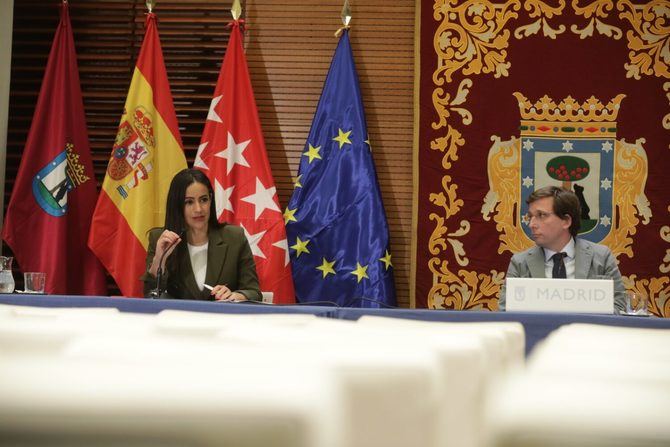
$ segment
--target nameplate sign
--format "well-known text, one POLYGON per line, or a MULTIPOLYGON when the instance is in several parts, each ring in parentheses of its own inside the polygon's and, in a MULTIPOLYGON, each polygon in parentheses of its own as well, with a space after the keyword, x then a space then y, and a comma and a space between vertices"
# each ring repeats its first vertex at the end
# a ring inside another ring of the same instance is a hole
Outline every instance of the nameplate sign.
POLYGON ((557 279, 535 278, 507 278, 506 283, 506 310, 512 311, 554 312, 614 314, 613 280, 604 279, 557 279))

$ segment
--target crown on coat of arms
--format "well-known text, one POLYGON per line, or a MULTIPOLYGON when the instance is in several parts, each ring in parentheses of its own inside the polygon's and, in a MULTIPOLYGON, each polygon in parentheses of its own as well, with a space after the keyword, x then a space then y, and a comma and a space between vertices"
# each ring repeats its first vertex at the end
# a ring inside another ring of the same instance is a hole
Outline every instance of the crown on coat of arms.
POLYGON ((621 102, 625 98, 626 94, 619 94, 605 105, 597 98, 592 96, 582 103, 569 96, 557 103, 549 96, 545 95, 533 104, 521 92, 513 92, 514 97, 518 100, 521 122, 520 130, 522 136, 567 136, 575 138, 586 137, 612 137, 616 135, 616 121, 621 102))
POLYGON ((144 107, 140 106, 135 109, 133 117, 133 124, 139 135, 144 142, 152 148, 155 144, 154 134, 152 124, 152 116, 144 107))
POLYGON ((89 177, 85 175, 85 168, 79 161, 80 155, 74 152, 74 145, 68 142, 65 146, 67 163, 66 170, 69 177, 75 187, 89 180, 89 177))

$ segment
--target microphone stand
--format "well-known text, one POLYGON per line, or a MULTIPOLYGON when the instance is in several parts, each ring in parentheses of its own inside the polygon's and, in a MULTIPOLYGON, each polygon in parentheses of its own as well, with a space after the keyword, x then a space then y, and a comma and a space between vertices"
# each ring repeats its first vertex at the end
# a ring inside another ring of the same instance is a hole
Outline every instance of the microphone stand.
MULTIPOLYGON (((156 286, 149 294, 150 299, 159 299, 162 293, 161 286, 161 282, 163 271, 162 266, 165 258, 167 254, 173 246, 177 245, 180 241, 179 239, 168 246, 164 251, 160 258, 156 276, 157 280, 156 286)), ((184 232, 182 231, 180 234, 180 239, 184 232)))
MULTIPOLYGON (((160 284, 162 277, 162 269, 159 264, 156 277, 157 279, 156 288, 152 289, 149 295, 150 300, 151 299, 156 299, 160 298, 162 292, 160 284)), ((161 262, 162 264, 162 259, 161 262)))

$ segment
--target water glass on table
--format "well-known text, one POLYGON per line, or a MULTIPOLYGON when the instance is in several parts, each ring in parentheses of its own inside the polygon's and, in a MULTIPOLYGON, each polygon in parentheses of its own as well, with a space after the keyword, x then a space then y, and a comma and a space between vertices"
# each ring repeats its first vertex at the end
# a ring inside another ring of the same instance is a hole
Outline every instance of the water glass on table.
POLYGON ((642 293, 633 291, 627 291, 626 294, 626 303, 625 301, 627 315, 648 316, 648 300, 646 295, 642 293))
POLYGON ((45 292, 46 273, 42 272, 24 272, 24 293, 40 294, 44 294, 45 292))
POLYGON ((11 257, 0 256, 0 293, 6 294, 10 294, 14 291, 15 283, 12 272, 12 264, 13 258, 11 257))

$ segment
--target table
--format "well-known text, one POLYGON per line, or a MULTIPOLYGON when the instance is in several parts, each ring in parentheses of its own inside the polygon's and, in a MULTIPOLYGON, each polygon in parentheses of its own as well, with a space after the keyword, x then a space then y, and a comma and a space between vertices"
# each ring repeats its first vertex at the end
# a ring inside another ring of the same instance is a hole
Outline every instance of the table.
POLYGON ((312 314, 317 316, 335 318, 335 308, 306 305, 277 306, 260 303, 230 303, 207 301, 171 299, 154 299, 115 297, 86 296, 47 295, 8 294, 0 294, 0 304, 5 304, 44 307, 78 307, 115 308, 123 312, 147 313, 154 314, 166 310, 178 310, 200 312, 227 313, 235 314, 258 313, 291 313, 312 314))
POLYGON ((462 311, 413 309, 366 309, 338 308, 336 317, 348 320, 356 320, 364 315, 371 315, 427 321, 443 322, 520 322, 524 327, 526 338, 526 356, 531 351, 535 344, 545 338, 549 333, 563 325, 573 323, 596 324, 627 327, 647 328, 670 329, 670 319, 651 317, 642 317, 611 315, 591 314, 516 312, 462 311))
POLYGON ((203 301, 164 299, 142 299, 118 297, 98 297, 80 296, 7 294, 0 296, 0 303, 5 304, 47 307, 114 307, 124 312, 149 313, 157 313, 165 309, 206 312, 243 314, 248 313, 307 313, 322 317, 349 320, 356 320, 364 315, 411 319, 425 321, 452 322, 519 322, 523 325, 526 336, 526 354, 552 331, 563 325, 573 323, 597 324, 628 327, 670 329, 670 319, 651 317, 640 317, 588 314, 505 312, 434 310, 420 309, 392 309, 344 308, 332 306, 297 305, 275 305, 240 303, 226 303, 203 301))

